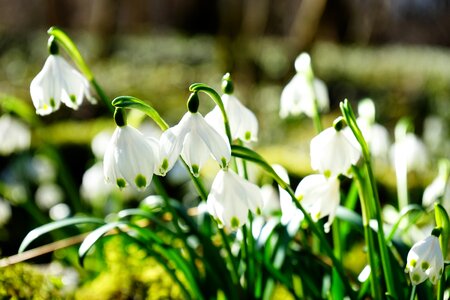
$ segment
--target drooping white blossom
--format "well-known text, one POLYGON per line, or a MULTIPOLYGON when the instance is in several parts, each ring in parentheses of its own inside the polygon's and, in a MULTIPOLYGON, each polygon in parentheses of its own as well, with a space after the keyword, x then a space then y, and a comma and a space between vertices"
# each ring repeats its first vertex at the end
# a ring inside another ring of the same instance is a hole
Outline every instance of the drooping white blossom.
POLYGON ((436 202, 441 202, 447 211, 450 211, 450 185, 449 174, 450 162, 447 160, 442 160, 439 164, 439 172, 437 177, 425 188, 422 199, 422 204, 426 207, 433 205, 436 202))
POLYGON ((145 138, 136 128, 127 125, 117 127, 110 141, 104 157, 104 175, 107 182, 115 183, 118 187, 122 188, 128 185, 133 186, 138 189, 144 189, 150 184, 158 161, 158 141, 153 138, 145 138))
MULTIPOLYGON (((224 94, 222 97, 223 104, 228 117, 229 124, 231 132, 232 139, 239 139, 246 142, 255 142, 258 138, 258 122, 255 114, 241 103, 235 96, 228 94, 224 94)), ((220 108, 217 106, 205 116, 205 120, 219 132, 225 134, 225 130, 223 118, 220 108)))
POLYGON ((231 148, 229 142, 210 125, 208 124, 200 113, 188 111, 183 117, 178 124, 163 132, 160 139, 160 162, 157 171, 159 174, 164 175, 173 167, 180 154, 186 162, 195 176, 198 176, 200 170, 211 154, 221 167, 226 167, 231 157, 231 148))
POLYGON ((410 250, 407 257, 407 262, 405 271, 409 273, 412 284, 417 285, 428 279, 435 285, 439 280, 443 272, 444 266, 444 261, 442 251, 440 247, 438 237, 431 235, 414 244, 410 250))
POLYGON ((313 116, 315 112, 315 101, 317 101, 318 111, 327 111, 329 108, 329 98, 327 88, 324 82, 318 78, 314 78, 311 66, 311 61, 310 56, 306 53, 301 53, 295 62, 295 66, 297 73, 289 82, 285 87, 282 92, 280 104, 280 117, 285 118, 291 115, 296 116, 303 113, 309 117, 313 116))
POLYGON ((260 188, 254 184, 246 180, 231 170, 225 170, 221 169, 217 174, 212 184, 210 192, 207 199, 207 205, 208 211, 217 221, 220 227, 224 226, 229 228, 236 229, 243 225, 247 222, 249 212, 260 214, 263 207, 263 199, 260 188))
POLYGON ((418 136, 413 133, 406 133, 405 135, 394 143, 391 148, 391 156, 392 162, 396 169, 401 168, 405 166, 408 171, 413 171, 421 172, 426 171, 428 166, 429 160, 429 156, 428 151, 424 143, 418 136))
POLYGON ((323 217, 328 216, 328 220, 324 225, 325 232, 328 232, 333 221, 340 202, 339 181, 336 177, 327 177, 321 174, 315 174, 307 176, 301 181, 296 189, 295 194, 306 211, 310 213, 313 220, 316 221, 323 217))
POLYGON ((311 140, 310 146, 311 168, 327 176, 337 176, 341 174, 348 175, 352 165, 356 164, 362 154, 348 139, 342 130, 338 131, 334 127, 330 127, 321 132, 311 140))
POLYGON ((59 109, 61 102, 72 109, 76 109, 81 105, 85 96, 90 101, 95 101, 92 97, 89 91, 89 84, 86 78, 74 68, 59 54, 49 55, 46 61, 43 68, 32 81, 30 87, 30 92, 33 103, 36 109, 36 113, 40 115, 47 115, 59 109))
POLYGON ((17 151, 21 151, 29 148, 31 140, 31 134, 29 129, 23 122, 16 118, 8 114, 5 114, 0 117, 0 155, 8 155, 17 151))

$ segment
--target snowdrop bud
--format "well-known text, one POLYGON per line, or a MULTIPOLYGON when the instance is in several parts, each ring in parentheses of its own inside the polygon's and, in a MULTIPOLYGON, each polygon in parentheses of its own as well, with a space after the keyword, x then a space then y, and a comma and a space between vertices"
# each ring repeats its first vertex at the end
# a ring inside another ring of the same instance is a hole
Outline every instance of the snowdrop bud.
POLYGON ((231 148, 227 139, 216 131, 212 126, 208 124, 199 112, 193 113, 188 111, 176 126, 170 128, 161 135, 159 144, 160 154, 159 163, 157 169, 157 173, 164 176, 174 165, 180 154, 189 166, 191 171, 194 176, 198 176, 202 167, 211 154, 222 168, 226 168, 231 157, 231 148))
POLYGON ((407 257, 407 263, 405 272, 409 273, 412 284, 417 285, 428 279, 435 285, 439 280, 443 272, 444 266, 444 261, 438 238, 435 234, 439 235, 438 231, 433 230, 433 234, 414 244, 410 250, 407 257))
POLYGON ((31 138, 31 134, 29 129, 23 122, 16 118, 8 114, 0 116, 0 155, 8 155, 18 151, 24 150, 30 147, 31 138))
POLYGON ((321 174, 314 174, 305 177, 299 184, 295 192, 296 196, 305 209, 310 213, 313 220, 316 221, 323 217, 328 216, 328 220, 324 225, 325 232, 328 232, 333 221, 340 202, 339 181, 336 177, 328 178, 321 174))
POLYGON ((338 131, 333 127, 326 129, 320 133, 311 140, 310 147, 311 165, 312 169, 316 170, 328 177, 333 176, 335 177, 341 174, 348 175, 351 166, 357 163, 360 157, 361 153, 346 137, 342 130, 338 131))
POLYGON ((232 229, 236 229, 243 225, 247 222, 249 211, 253 213, 260 214, 263 206, 263 199, 260 188, 254 184, 249 182, 231 170, 220 170, 213 181, 210 192, 207 199, 207 207, 209 212, 218 223, 220 227, 224 226, 232 229))
POLYGON ((224 94, 232 94, 234 91, 234 85, 231 79, 231 77, 230 73, 227 73, 223 76, 222 81, 222 90, 224 94))
POLYGON ((114 182, 119 188, 123 188, 129 184, 140 190, 145 189, 151 182, 158 158, 158 143, 156 139, 150 138, 145 138, 136 128, 126 125, 121 127, 117 127, 110 141, 104 157, 104 175, 106 182, 114 182))

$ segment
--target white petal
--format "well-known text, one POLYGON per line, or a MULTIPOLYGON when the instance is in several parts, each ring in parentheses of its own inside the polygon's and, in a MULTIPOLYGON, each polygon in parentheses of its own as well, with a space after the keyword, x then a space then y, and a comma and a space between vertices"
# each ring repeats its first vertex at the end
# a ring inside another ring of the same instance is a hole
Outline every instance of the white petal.
POLYGON ((182 156, 191 169, 191 172, 196 176, 198 175, 200 170, 204 164, 208 159, 210 154, 208 148, 198 134, 194 131, 187 134, 184 141, 182 152, 182 156))

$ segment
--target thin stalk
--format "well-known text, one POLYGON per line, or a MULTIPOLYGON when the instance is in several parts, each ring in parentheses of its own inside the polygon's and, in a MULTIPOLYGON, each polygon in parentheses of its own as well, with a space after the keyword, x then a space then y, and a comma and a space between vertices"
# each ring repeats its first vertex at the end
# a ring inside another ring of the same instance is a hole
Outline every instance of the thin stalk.
POLYGON ((340 106, 343 116, 347 124, 350 128, 361 146, 366 172, 366 176, 368 177, 367 184, 371 192, 368 204, 372 203, 372 207, 374 207, 374 216, 369 216, 369 219, 375 217, 377 222, 378 230, 377 236, 383 269, 383 273, 385 278, 388 293, 391 297, 396 298, 395 283, 392 272, 390 259, 384 233, 381 215, 381 208, 375 179, 371 164, 371 157, 369 148, 356 122, 356 118, 350 105, 346 99, 340 106))
POLYGON ((411 291, 411 293, 410 300, 414 300, 415 299, 416 291, 416 285, 413 285, 411 291))
POLYGON ((368 253, 370 269, 371 269, 370 273, 371 293, 374 299, 381 299, 381 288, 379 280, 377 279, 376 272, 378 264, 377 264, 374 241, 373 233, 370 227, 369 218, 368 200, 365 192, 366 190, 364 187, 364 181, 360 172, 355 166, 352 166, 352 170, 354 175, 354 180, 357 185, 360 197, 360 201, 362 209, 362 215, 365 239, 367 244, 368 253))

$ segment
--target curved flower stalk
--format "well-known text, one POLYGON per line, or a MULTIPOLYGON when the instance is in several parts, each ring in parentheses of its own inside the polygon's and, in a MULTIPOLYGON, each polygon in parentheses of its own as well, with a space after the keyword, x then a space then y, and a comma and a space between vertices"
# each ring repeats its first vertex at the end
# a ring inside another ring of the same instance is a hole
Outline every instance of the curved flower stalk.
POLYGON ((8 155, 17 151, 28 149, 30 147, 31 139, 31 134, 29 128, 22 122, 18 119, 8 114, 5 114, 0 117, 0 155, 8 155))
POLYGON ((337 208, 340 202, 339 180, 335 177, 328 178, 321 174, 314 174, 305 177, 299 184, 295 192, 297 198, 305 209, 310 213, 313 220, 316 221, 323 217, 328 216, 328 220, 324 225, 325 232, 329 232, 330 228, 335 216, 337 208))
POLYGON ((163 132, 160 139, 160 162, 157 171, 159 174, 164 175, 173 167, 180 154, 186 162, 194 176, 198 176, 201 168, 211 154, 222 168, 226 168, 231 157, 231 150, 230 145, 225 137, 218 133, 214 128, 209 125, 198 111, 198 95, 193 93, 188 103, 189 110, 182 118, 179 123, 163 132))
POLYGON ((123 112, 119 109, 115 113, 116 119, 117 127, 110 141, 104 157, 104 175, 106 181, 115 183, 119 188, 123 188, 129 184, 140 190, 145 189, 151 182, 156 166, 158 159, 158 143, 156 139, 152 138, 145 138, 138 130, 131 126, 125 124, 123 117, 117 117, 123 112))
POLYGON ((327 177, 335 177, 341 174, 349 176, 350 172, 351 166, 356 164, 361 156, 361 152, 351 143, 341 129, 343 120, 339 119, 335 121, 335 126, 324 130, 312 139, 310 145, 311 167, 315 170, 323 174, 327 177))
MULTIPOLYGON (((225 94, 221 96, 224 107, 229 119, 232 140, 240 139, 245 142, 256 142, 258 138, 258 122, 255 114, 241 103, 232 93, 233 91, 231 79, 228 72, 223 78, 223 89, 225 94)), ((226 134, 225 130, 223 117, 220 109, 217 105, 214 109, 205 116, 205 120, 220 133, 226 134)))
POLYGON ((214 180, 209 194, 207 200, 207 207, 209 212, 216 220, 220 227, 227 227, 232 229, 236 229, 243 225, 247 222, 249 212, 260 214, 263 206, 263 199, 260 188, 254 184, 246 180, 235 173, 231 170, 222 170, 219 171, 214 180))
POLYGON ((315 78, 311 66, 311 57, 306 53, 301 53, 295 62, 295 66, 297 73, 285 87, 282 92, 280 106, 280 117, 285 118, 291 115, 296 116, 303 113, 309 117, 313 117, 320 111, 328 111, 329 107, 329 98, 327 89, 325 83, 319 79, 315 78))
POLYGON ((36 76, 32 81, 30 85, 30 92, 33 103, 36 109, 36 113, 40 115, 47 115, 59 109, 61 102, 73 109, 78 109, 85 97, 90 101, 95 102, 95 100, 91 95, 89 89, 89 83, 85 77, 69 64, 63 57, 58 54, 58 47, 53 39, 50 37, 49 45, 50 55, 47 59, 42 70, 36 76))
POLYGON ((413 245, 408 254, 405 272, 409 273, 412 285, 418 285, 428 278, 432 284, 436 285, 443 274, 444 266, 444 261, 441 248, 440 248, 438 236, 434 235, 436 231, 435 229, 431 235, 413 245))

